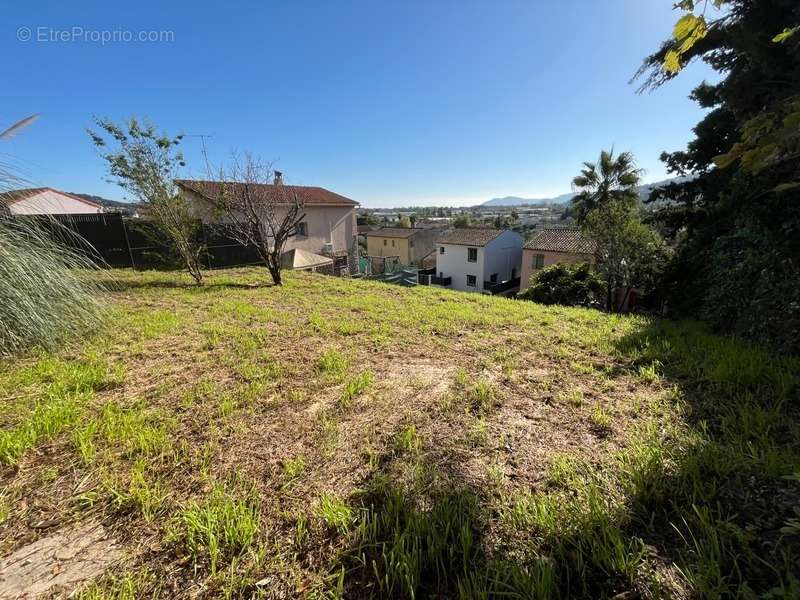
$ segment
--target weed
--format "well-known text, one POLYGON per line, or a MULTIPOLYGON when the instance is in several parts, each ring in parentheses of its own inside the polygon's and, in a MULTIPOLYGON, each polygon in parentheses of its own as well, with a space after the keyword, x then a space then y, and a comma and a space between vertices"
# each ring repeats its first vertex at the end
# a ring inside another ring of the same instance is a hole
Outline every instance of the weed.
POLYGON ((341 380, 348 368, 348 361, 337 349, 329 349, 324 352, 317 361, 316 366, 316 370, 323 375, 335 381, 341 380))
POLYGON ((484 418, 478 418, 470 424, 467 433, 467 441, 470 446, 474 448, 487 447, 490 445, 490 436, 488 424, 484 418))
POLYGON ((254 501, 250 498, 240 499, 217 485, 212 490, 208 496, 200 502, 189 502, 179 512, 177 517, 179 530, 171 536, 180 540, 197 565, 201 561, 208 561, 211 573, 216 573, 219 565, 249 548, 259 528, 257 509, 254 501))
POLYGON ((494 407, 497 395, 494 387, 490 382, 481 380, 474 385, 467 391, 467 397, 470 409, 477 414, 485 414, 491 411, 494 407))
POLYGON ((584 394, 580 389, 574 388, 565 391, 559 392, 558 397, 560 400, 568 403, 574 407, 579 408, 583 405, 584 401, 584 394))
POLYGON ((639 378, 644 382, 650 384, 659 382, 661 378, 657 370, 662 366, 657 360, 648 365, 640 365, 638 371, 639 378))
POLYGON ((41 439, 51 438, 76 422, 79 412, 79 406, 85 402, 85 396, 68 394, 63 396, 48 394, 48 397, 37 405, 28 421, 12 429, 0 431, 0 463, 13 465, 17 463, 24 452, 35 445, 41 439))
POLYGON ((590 415, 590 420, 594 428, 599 432, 608 433, 610 430, 612 419, 611 414, 599 405, 595 405, 590 415))
POLYGON ((152 578, 151 574, 147 570, 135 573, 126 573, 120 577, 112 576, 105 577, 99 582, 94 582, 77 592, 75 596, 76 600, 135 600, 142 597, 142 589, 149 583, 152 578))
POLYGON ((372 371, 364 371, 347 381, 344 389, 339 399, 339 406, 344 409, 348 408, 356 397, 361 394, 372 385, 373 379, 372 371))
POLYGON ((346 533, 354 521, 354 510, 349 506, 338 496, 327 494, 323 494, 320 499, 318 507, 318 516, 325 522, 328 527, 335 529, 341 533, 346 533))
POLYGON ((414 423, 410 423, 398 432, 395 439, 395 447, 401 452, 417 452, 421 447, 422 441, 418 435, 414 423))
POLYGON ((285 460, 282 465, 284 481, 282 485, 282 489, 285 489, 292 485, 301 475, 304 471, 306 467, 306 462, 304 457, 301 455, 294 458, 285 460))

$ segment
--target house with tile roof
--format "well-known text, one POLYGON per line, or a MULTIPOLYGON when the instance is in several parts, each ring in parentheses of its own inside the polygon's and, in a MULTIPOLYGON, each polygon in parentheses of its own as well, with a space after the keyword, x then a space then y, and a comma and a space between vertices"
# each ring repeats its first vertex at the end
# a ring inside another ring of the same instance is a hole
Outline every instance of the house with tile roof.
POLYGON ((504 293, 508 294, 518 291, 521 264, 522 246, 522 237, 514 231, 497 229, 456 229, 436 238, 436 270, 429 282, 457 290, 499 294, 504 293))
POLYGON ((375 230, 371 230, 364 233, 367 246, 367 255, 371 257, 398 257, 400 265, 422 266, 423 260, 434 251, 434 240, 441 232, 433 229, 411 228, 381 228, 375 230))
POLYGON ((13 215, 58 215, 81 214, 96 214, 104 212, 101 204, 66 192, 47 187, 13 190, 0 194, 0 204, 13 215))
MULTIPOLYGON (((357 258, 355 254, 357 233, 356 212, 359 204, 354 200, 320 187, 287 185, 279 177, 275 184, 257 184, 259 196, 272 203, 271 207, 280 212, 281 205, 289 206, 296 198, 301 204, 304 217, 298 228, 297 234, 288 240, 285 247, 286 252, 296 248, 313 253, 336 257, 344 261, 346 257, 352 268, 357 258)), ((219 223, 220 215, 213 207, 213 199, 229 187, 243 184, 215 181, 182 179, 174 181, 192 203, 195 213, 205 223, 219 223)))
POLYGON ((559 263, 594 262, 594 255, 596 248, 594 241, 588 238, 577 228, 565 228, 546 228, 538 232, 523 246, 521 285, 523 289, 527 288, 531 278, 545 267, 559 263))

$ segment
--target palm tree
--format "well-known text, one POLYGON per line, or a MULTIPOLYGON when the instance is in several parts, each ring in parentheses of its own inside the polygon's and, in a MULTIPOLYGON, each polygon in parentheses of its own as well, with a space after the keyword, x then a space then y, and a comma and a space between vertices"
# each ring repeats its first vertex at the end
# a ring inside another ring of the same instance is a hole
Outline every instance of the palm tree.
POLYGON ((576 218, 579 224, 583 224, 588 213, 597 208, 608 205, 613 201, 621 201, 632 206, 638 201, 638 193, 637 189, 643 170, 636 167, 634 156, 629 152, 622 152, 615 158, 613 148, 609 151, 602 151, 597 163, 585 162, 580 175, 574 178, 572 182, 573 188, 580 191, 572 200, 576 218))

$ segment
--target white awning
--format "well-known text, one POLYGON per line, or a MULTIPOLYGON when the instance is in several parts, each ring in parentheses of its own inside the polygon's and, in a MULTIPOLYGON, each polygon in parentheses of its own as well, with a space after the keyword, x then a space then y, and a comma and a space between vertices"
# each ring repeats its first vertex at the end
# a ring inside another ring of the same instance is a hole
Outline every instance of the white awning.
POLYGON ((281 256, 281 261, 283 268, 290 269, 307 269, 325 266, 333 264, 333 259, 328 257, 297 248, 284 252, 281 256))

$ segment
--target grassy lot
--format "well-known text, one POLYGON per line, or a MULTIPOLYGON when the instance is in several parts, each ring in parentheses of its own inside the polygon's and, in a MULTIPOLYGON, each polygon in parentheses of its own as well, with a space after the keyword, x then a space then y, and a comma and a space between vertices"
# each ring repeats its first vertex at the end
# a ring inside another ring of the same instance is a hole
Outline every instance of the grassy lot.
POLYGON ((108 328, 81 346, 0 364, 0 556, 6 556, 47 535, 93 522, 101 522, 124 552, 124 559, 79 592, 81 598, 197 597, 600 598, 800 596, 800 427, 798 423, 800 359, 774 357, 736 342, 704 333, 701 327, 424 288, 411 289, 304 274, 290 274, 283 288, 267 287, 261 270, 216 271, 201 290, 177 274, 117 272, 118 287, 108 295, 108 328))

